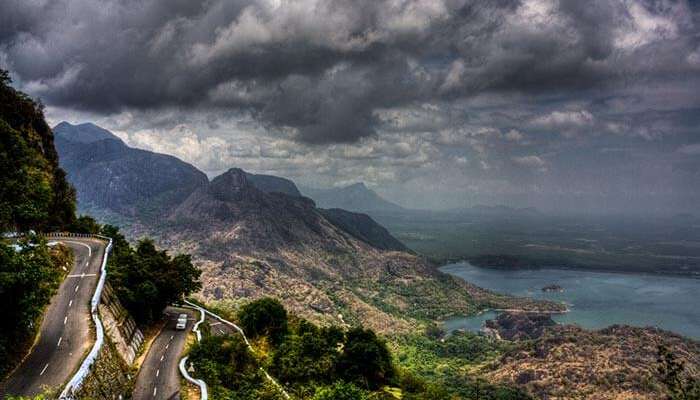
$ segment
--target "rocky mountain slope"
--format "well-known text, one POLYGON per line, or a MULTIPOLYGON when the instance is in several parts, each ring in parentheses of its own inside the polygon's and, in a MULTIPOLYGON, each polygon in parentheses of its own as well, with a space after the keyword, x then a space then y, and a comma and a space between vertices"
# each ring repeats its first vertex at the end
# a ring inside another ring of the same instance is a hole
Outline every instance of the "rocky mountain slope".
POLYGON ((174 251, 181 250, 194 254, 196 261, 204 271, 202 297, 208 300, 240 300, 269 295, 283 299, 286 305, 296 313, 316 321, 329 321, 345 323, 360 322, 384 332, 408 331, 421 320, 468 314, 484 307, 557 308, 561 306, 497 295, 442 274, 420 257, 403 251, 404 247, 384 229, 367 216, 340 210, 321 210, 308 198, 297 196, 292 182, 281 178, 249 174, 239 169, 232 169, 209 182, 205 175, 192 166, 172 157, 131 148, 93 126, 60 124, 59 128, 58 149, 70 180, 77 186, 81 207, 129 219, 122 225, 133 239, 145 234, 158 238, 160 244, 174 251), (96 140, 90 140, 89 132, 96 132, 96 140))
POLYGON ((118 138, 107 131, 91 124, 73 125, 63 122, 55 127, 56 135, 56 147, 60 155, 61 166, 68 172, 68 178, 77 191, 78 203, 81 210, 98 214, 111 213, 127 217, 137 217, 143 219, 152 219, 160 216, 181 202, 198 187, 204 186, 208 182, 206 175, 194 167, 174 157, 129 147, 118 138))
POLYGON ((287 195, 301 197, 302 195, 295 184, 295 183, 288 179, 275 176, 259 174, 245 173, 249 182, 250 182, 261 191, 269 193, 275 192, 287 194, 287 195))
POLYGON ((320 208, 338 208, 351 211, 371 213, 384 212, 400 212, 406 210, 402 207, 386 200, 370 189, 363 183, 358 183, 344 187, 325 189, 301 188, 303 194, 313 199, 320 208))
POLYGON ((573 325, 555 325, 548 316, 519 314, 505 314, 489 324, 490 328, 496 330, 502 338, 508 337, 516 340, 514 348, 484 372, 491 380, 517 385, 525 389, 537 398, 548 399, 658 399, 665 398, 657 361, 659 346, 663 345, 670 349, 678 359, 685 363, 687 373, 700 378, 700 343, 669 332, 653 328, 640 328, 617 325, 593 332, 573 325))
POLYGON ((335 225, 346 231, 356 238, 371 244, 375 247, 382 250, 410 251, 405 245, 391 235, 387 229, 377 223, 369 216, 365 214, 349 212, 345 210, 336 208, 332 209, 319 209, 319 212, 335 225))

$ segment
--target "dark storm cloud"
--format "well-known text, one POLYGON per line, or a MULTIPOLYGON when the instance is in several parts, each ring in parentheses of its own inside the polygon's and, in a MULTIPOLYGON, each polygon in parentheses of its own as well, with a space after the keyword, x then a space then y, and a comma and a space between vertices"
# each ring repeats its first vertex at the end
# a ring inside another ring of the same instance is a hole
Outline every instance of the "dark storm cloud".
POLYGON ((49 2, 15 0, 0 3, 0 59, 27 88, 50 105, 102 112, 114 112, 125 109, 150 110, 171 107, 249 111, 270 127, 295 129, 299 140, 312 143, 349 142, 375 134, 379 126, 376 110, 423 102, 449 102, 489 91, 530 93, 539 96, 608 86, 621 85, 698 72, 686 56, 697 50, 698 40, 691 9, 683 2, 653 1, 526 1, 473 2, 464 0, 271 1, 114 1, 60 0, 49 2))

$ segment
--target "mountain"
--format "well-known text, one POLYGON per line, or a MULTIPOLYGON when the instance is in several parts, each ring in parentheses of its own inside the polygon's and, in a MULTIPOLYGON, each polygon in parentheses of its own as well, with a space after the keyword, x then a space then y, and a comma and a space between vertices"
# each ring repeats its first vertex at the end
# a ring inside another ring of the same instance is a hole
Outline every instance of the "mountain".
POLYGON ((289 179, 268 175, 245 173, 249 182, 250 182, 260 190, 268 193, 277 192, 287 194, 287 195, 301 197, 302 195, 295 184, 289 179))
POLYGON ((64 121, 55 126, 53 129, 54 136, 58 139, 79 143, 91 143, 100 141, 106 139, 111 139, 121 142, 121 139, 107 130, 91 123, 86 123, 74 125, 64 121))
POLYGON ((375 212, 400 212, 406 210, 402 207, 384 199, 372 190, 366 187, 364 183, 357 183, 345 187, 325 189, 302 188, 302 193, 316 201, 317 205, 322 208, 339 208, 351 211, 366 212, 370 213, 375 212))
POLYGON ((384 250, 408 251, 408 248, 402 243, 391 235, 387 229, 377 223, 369 216, 365 214, 349 212, 345 210, 335 208, 333 209, 320 209, 319 212, 335 225, 346 231, 356 238, 371 244, 376 248, 384 250))
MULTIPOLYGON (((369 216, 342 210, 325 210, 317 208, 313 200, 299 195, 294 183, 282 178, 252 174, 233 168, 209 181, 205 175, 192 166, 173 157, 128 147, 122 142, 89 125, 78 134, 70 124, 60 124, 57 142, 62 164, 76 187, 81 208, 101 211, 95 215, 104 221, 106 213, 129 218, 128 223, 122 225, 131 239, 146 235, 155 238, 159 245, 172 251, 193 254, 195 263, 203 270, 201 298, 208 301, 247 299, 268 296, 279 298, 293 312, 317 322, 352 323, 361 322, 382 332, 410 332, 425 318, 437 320, 453 315, 467 315, 482 307, 538 309, 542 307, 559 309, 560 305, 497 295, 441 273, 423 258, 405 251, 405 247, 369 216), (86 132, 95 132, 98 140, 92 140, 86 132)), ((353 190, 369 191, 365 187, 356 185, 353 190)))
POLYGON ((122 141, 108 131, 91 124, 72 125, 63 121, 55 127, 56 135, 56 146, 60 155, 61 166, 65 169, 72 185, 76 188, 79 207, 84 210, 107 212, 129 217, 155 218, 177 205, 197 188, 206 185, 208 180, 205 174, 191 165, 171 156, 129 147, 122 141))
POLYGON ((0 69, 0 183, 0 232, 7 230, 44 230, 63 229, 75 220, 75 193, 66 180, 65 173, 59 166, 58 156, 54 146, 54 136, 43 115, 43 106, 10 86, 11 81, 7 72, 0 69))
POLYGON ((156 238, 161 245, 174 251, 186 251, 192 254, 202 271, 203 288, 200 294, 206 302, 270 296, 282 299, 286 307, 295 313, 318 322, 349 323, 360 322, 382 332, 410 332, 420 320, 426 318, 438 320, 449 315, 463 315, 486 305, 501 308, 523 307, 527 308, 550 307, 557 309, 558 305, 496 295, 441 273, 419 256, 403 251, 386 250, 392 247, 404 247, 367 216, 342 210, 318 210, 311 199, 274 192, 264 192, 255 186, 244 171, 233 168, 197 189, 168 215, 164 223, 139 226, 136 231, 156 238), (369 244, 381 237, 384 241, 375 246, 369 244))

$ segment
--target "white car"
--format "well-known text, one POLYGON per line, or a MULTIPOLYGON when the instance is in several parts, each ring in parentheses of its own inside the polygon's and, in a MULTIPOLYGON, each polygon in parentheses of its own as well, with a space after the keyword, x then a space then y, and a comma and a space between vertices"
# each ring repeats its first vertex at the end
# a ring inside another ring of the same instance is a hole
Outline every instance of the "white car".
POLYGON ((187 322, 187 315, 185 314, 180 314, 177 321, 176 328, 178 330, 183 330, 186 328, 187 322))

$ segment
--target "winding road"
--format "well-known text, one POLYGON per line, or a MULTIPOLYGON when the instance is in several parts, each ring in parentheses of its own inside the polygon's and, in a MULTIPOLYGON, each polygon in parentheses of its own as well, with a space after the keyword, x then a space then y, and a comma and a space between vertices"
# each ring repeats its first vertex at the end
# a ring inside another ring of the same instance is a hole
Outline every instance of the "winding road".
POLYGON ((79 366, 94 342, 92 321, 90 313, 90 302, 95 290, 106 245, 104 241, 92 238, 63 238, 51 240, 59 242, 71 248, 74 253, 74 266, 62 283, 47 309, 41 325, 39 339, 28 355, 0 387, 0 399, 8 395, 34 396, 49 388, 58 389, 66 383, 79 366))
POLYGON ((174 399, 180 399, 180 375, 178 367, 188 334, 191 330, 193 321, 199 318, 198 314, 191 309, 168 307, 165 311, 167 320, 166 324, 152 344, 140 369, 137 376, 132 398, 133 400, 174 399), (176 330, 177 317, 182 313, 188 314, 188 322, 185 330, 176 330))

